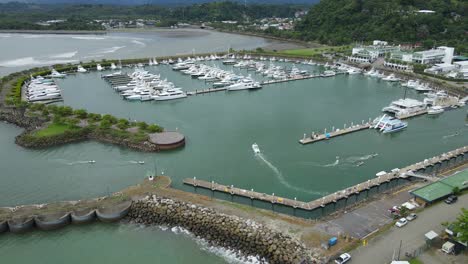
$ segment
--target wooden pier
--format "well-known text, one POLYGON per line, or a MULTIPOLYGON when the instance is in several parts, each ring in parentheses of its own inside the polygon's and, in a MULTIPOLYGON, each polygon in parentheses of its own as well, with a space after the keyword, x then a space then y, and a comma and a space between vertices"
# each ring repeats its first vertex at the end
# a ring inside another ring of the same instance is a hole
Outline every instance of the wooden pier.
POLYGON ((330 139, 336 137, 352 133, 366 129, 370 128, 371 124, 371 123, 370 119, 368 122, 364 122, 363 120, 361 124, 354 125, 353 122, 350 127, 346 127, 346 126, 342 129, 338 129, 332 128, 332 131, 328 132, 325 130, 323 134, 318 134, 312 133, 308 138, 305 133, 303 138, 299 140, 299 143, 303 144, 303 145, 317 142, 330 139))
POLYGON ((468 152, 468 146, 464 146, 464 147, 442 154, 408 166, 401 169, 395 169, 390 172, 350 187, 309 202, 297 201, 299 200, 280 197, 263 193, 256 192, 252 189, 248 190, 235 187, 233 185, 229 186, 223 185, 218 183, 201 180, 195 178, 189 179, 184 179, 183 183, 197 188, 201 188, 213 191, 220 192, 234 196, 239 196, 253 200, 257 200, 273 204, 278 204, 294 208, 298 208, 310 211, 322 207, 322 208, 331 203, 337 203, 338 200, 347 199, 349 196, 358 194, 361 192, 368 191, 373 187, 389 182, 395 179, 412 177, 413 173, 418 170, 446 161, 468 152))
POLYGON ((422 110, 408 114, 398 115, 396 117, 401 120, 403 119, 407 119, 409 118, 418 116, 426 114, 428 111, 429 110, 425 109, 423 110, 422 110))
POLYGON ((228 90, 227 89, 226 87, 223 87, 219 88, 211 88, 196 90, 195 91, 187 92, 187 95, 191 95, 190 96, 194 95, 210 93, 224 91, 228 90))

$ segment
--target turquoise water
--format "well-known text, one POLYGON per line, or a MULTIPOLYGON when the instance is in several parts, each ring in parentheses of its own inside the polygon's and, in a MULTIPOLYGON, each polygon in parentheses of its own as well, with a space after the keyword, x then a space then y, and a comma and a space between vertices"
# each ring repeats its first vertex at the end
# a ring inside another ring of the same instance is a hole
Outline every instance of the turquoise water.
POLYGON ((47 233, 39 231, 21 235, 15 235, 9 234, 0 236, 0 252, 2 256, 2 263, 46 263, 50 264, 67 262, 71 264, 94 263, 100 263, 104 262, 117 264, 140 263, 188 263, 201 264, 205 263, 216 264, 231 260, 228 254, 222 255, 219 250, 214 250, 197 243, 190 237, 184 233, 176 235, 170 230, 162 230, 156 227, 150 227, 144 228, 131 225, 117 225, 93 224, 88 226, 68 227, 62 230, 47 233), (201 247, 207 248, 205 251, 201 247))

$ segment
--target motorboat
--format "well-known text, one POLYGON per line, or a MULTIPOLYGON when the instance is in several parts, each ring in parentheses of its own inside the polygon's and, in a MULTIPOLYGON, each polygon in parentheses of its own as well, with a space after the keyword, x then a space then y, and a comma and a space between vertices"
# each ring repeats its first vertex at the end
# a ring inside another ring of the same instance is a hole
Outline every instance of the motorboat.
POLYGON ((399 131, 407 127, 408 125, 407 123, 402 121, 399 119, 386 115, 381 116, 383 117, 377 117, 379 118, 375 119, 371 127, 372 128, 376 129, 383 133, 391 133, 399 131))
POLYGON ((116 67, 115 63, 111 63, 110 69, 111 68, 113 70, 117 69, 117 65, 116 67))
POLYGON ((261 152, 259 146, 255 143, 253 144, 252 145, 252 150, 253 150, 255 154, 260 154, 261 152))
POLYGON ((84 73, 88 71, 83 67, 80 65, 78 65, 77 68, 77 72, 84 73))
POLYGON ((104 67, 103 67, 99 64, 96 65, 96 70, 99 71, 105 70, 104 69, 104 67))
POLYGON ((416 91, 423 92, 428 92, 434 90, 427 84, 421 84, 414 88, 416 91))
POLYGON ((382 78, 383 81, 394 82, 400 81, 401 80, 394 75, 395 74, 391 74, 387 76, 382 78))
POLYGON ((164 90, 157 94, 152 96, 153 100, 158 101, 174 100, 175 99, 186 98, 187 96, 187 94, 181 90, 179 89, 166 89, 168 90, 164 90))
POLYGON ((444 112, 444 108, 440 106, 433 106, 428 109, 428 115, 435 115, 440 114, 444 112))
POLYGON ((62 78, 66 77, 66 74, 62 73, 59 72, 54 69, 52 69, 51 72, 50 76, 49 74, 48 77, 53 78, 62 78))
POLYGON ((252 81, 251 79, 245 79, 241 81, 227 86, 227 90, 230 91, 240 90, 253 89, 258 89, 262 87, 260 84, 260 83, 252 81))
POLYGON ((319 75, 322 77, 331 77, 336 75, 336 72, 331 70, 327 70, 325 71, 321 74, 319 75))

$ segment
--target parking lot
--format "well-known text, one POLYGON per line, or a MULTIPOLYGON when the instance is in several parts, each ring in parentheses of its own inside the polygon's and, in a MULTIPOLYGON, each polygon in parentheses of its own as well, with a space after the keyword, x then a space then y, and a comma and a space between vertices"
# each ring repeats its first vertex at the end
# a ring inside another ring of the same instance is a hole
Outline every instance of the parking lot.
POLYGON ((393 195, 382 195, 380 198, 354 210, 350 210, 336 218, 323 223, 317 224, 315 228, 322 232, 335 236, 341 234, 349 235, 355 238, 361 239, 371 233, 383 226, 393 221, 388 209, 396 205, 400 205, 411 198, 407 187, 399 191, 393 195))

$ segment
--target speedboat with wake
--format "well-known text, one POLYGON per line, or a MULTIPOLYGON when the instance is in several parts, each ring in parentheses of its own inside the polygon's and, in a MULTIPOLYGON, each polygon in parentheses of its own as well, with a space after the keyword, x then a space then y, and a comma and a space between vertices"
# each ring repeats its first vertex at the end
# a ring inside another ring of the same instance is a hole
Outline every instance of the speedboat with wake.
POLYGON ((260 154, 261 152, 259 146, 255 143, 253 144, 252 145, 252 150, 253 150, 255 154, 260 154))

